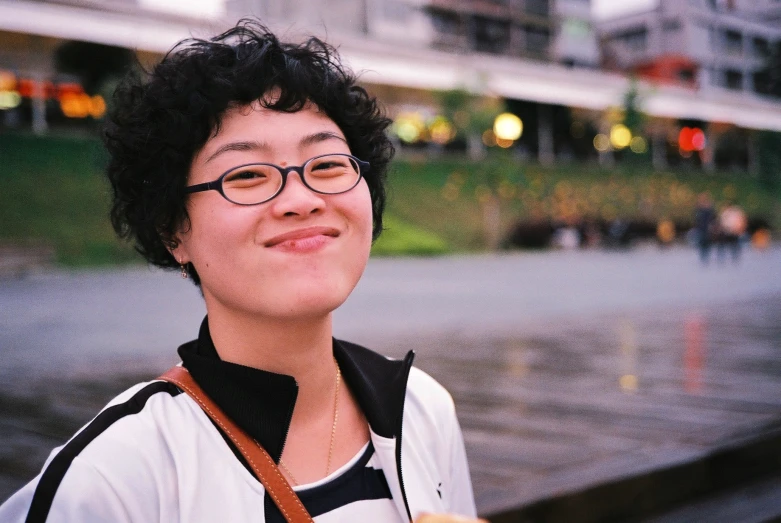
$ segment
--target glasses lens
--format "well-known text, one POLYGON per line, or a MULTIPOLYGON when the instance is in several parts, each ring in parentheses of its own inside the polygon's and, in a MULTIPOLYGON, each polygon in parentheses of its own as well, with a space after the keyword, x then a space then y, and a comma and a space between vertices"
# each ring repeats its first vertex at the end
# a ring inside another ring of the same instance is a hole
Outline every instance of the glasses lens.
POLYGON ((225 196, 233 202, 241 204, 254 204, 263 202, 273 197, 279 189, 282 183, 282 176, 278 169, 271 165, 255 164, 239 167, 230 172, 223 178, 222 187, 225 196))
POLYGON ((334 194, 347 191, 356 185, 360 177, 360 168, 354 159, 346 155, 336 154, 314 158, 305 165, 304 176, 309 186, 318 192, 334 194))

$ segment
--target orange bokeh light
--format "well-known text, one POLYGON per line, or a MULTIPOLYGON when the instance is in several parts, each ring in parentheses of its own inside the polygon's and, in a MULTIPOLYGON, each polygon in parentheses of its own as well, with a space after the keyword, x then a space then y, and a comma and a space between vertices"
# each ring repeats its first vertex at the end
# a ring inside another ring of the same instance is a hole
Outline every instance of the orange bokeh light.
POLYGON ((706 145, 706 138, 704 132, 700 129, 696 127, 684 127, 679 131, 678 143, 679 147, 682 152, 690 153, 694 151, 701 151, 705 149, 706 145))

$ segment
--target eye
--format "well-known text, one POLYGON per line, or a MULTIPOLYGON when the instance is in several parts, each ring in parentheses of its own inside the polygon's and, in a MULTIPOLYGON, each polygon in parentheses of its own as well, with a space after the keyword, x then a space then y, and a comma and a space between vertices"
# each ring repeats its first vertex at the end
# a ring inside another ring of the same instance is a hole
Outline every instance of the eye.
POLYGON ((265 174, 251 171, 241 171, 231 176, 231 180, 247 180, 261 177, 265 177, 265 174))
POLYGON ((357 167, 353 165, 352 161, 349 157, 335 156, 326 156, 328 157, 319 158, 311 162, 307 167, 308 174, 318 177, 335 177, 356 172, 357 167))
POLYGON ((228 184, 244 185, 264 183, 272 177, 275 170, 273 167, 262 165, 249 166, 241 167, 230 173, 225 177, 223 183, 228 184))
POLYGON ((320 162, 312 166, 312 171, 319 170, 326 170, 336 168, 345 168, 344 163, 341 163, 333 161, 326 162, 320 162))

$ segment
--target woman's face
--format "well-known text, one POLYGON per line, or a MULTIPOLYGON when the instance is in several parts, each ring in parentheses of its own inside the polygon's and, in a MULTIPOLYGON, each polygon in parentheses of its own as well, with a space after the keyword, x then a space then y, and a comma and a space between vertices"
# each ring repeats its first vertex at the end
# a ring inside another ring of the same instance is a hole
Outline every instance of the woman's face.
MULTIPOLYGON (((318 194, 305 187, 297 173, 291 172, 283 191, 272 200, 258 205, 242 206, 230 202, 214 190, 190 194, 186 203, 190 221, 182 226, 174 256, 181 262, 192 262, 198 272, 208 311, 218 307, 231 312, 278 319, 313 318, 327 314, 342 304, 357 283, 367 263, 372 239, 372 205, 365 179, 348 192, 332 195, 318 194)), ((311 105, 295 113, 276 112, 254 105, 228 110, 223 119, 219 133, 212 137, 196 155, 191 166, 188 185, 212 181, 231 168, 248 163, 270 163, 282 166, 300 166, 314 156, 333 153, 351 153, 342 132, 334 122, 311 105)))

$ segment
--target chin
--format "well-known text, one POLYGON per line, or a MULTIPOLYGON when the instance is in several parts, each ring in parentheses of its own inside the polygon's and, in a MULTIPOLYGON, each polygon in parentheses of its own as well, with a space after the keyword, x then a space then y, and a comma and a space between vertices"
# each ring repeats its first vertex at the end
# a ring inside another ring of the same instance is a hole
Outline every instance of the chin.
POLYGON ((292 319, 297 318, 315 318, 325 316, 331 313, 345 302, 354 286, 349 286, 344 282, 339 283, 331 282, 320 282, 307 285, 301 285, 296 288, 282 291, 275 295, 279 297, 277 303, 272 304, 276 310, 281 312, 282 316, 292 319))
POLYGON ((274 313, 270 313, 279 319, 288 320, 306 320, 304 319, 317 320, 326 317, 339 307, 346 300, 298 300, 293 303, 286 303, 277 309, 274 313))

